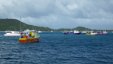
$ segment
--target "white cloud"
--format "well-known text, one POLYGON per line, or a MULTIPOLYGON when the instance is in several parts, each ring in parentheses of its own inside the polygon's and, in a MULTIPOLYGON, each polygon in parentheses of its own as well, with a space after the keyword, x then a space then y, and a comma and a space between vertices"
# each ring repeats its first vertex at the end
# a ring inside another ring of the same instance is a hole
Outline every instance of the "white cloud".
POLYGON ((70 10, 74 10, 79 7, 75 4, 69 4, 71 5, 67 5, 67 8, 70 10))

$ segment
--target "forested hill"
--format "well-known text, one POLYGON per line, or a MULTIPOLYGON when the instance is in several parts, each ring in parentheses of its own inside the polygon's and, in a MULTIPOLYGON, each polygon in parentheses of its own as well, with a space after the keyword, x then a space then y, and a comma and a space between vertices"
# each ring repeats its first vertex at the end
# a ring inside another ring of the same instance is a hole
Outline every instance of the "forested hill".
POLYGON ((18 31, 28 29, 32 29, 44 31, 50 31, 51 29, 47 27, 43 27, 30 25, 24 23, 16 19, 0 19, 0 31, 13 30, 18 31))

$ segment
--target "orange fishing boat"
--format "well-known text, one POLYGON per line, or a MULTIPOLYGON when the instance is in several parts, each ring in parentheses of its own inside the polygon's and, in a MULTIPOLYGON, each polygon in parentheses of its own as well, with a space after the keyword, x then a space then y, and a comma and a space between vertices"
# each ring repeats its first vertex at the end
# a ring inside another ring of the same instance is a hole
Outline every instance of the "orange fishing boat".
POLYGON ((39 42, 39 39, 37 38, 20 38, 19 41, 21 43, 30 43, 39 42))
POLYGON ((32 30, 27 30, 21 33, 21 37, 19 38, 19 42, 22 43, 30 43, 39 42, 39 35, 36 31, 32 30))

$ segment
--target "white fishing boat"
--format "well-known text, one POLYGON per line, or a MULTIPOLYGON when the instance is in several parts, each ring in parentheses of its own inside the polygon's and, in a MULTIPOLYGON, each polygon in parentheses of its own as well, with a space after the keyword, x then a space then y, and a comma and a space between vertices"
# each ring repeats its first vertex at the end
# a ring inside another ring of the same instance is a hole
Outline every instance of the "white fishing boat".
POLYGON ((3 35, 6 36, 20 36, 20 33, 17 31, 5 31, 7 32, 3 35))

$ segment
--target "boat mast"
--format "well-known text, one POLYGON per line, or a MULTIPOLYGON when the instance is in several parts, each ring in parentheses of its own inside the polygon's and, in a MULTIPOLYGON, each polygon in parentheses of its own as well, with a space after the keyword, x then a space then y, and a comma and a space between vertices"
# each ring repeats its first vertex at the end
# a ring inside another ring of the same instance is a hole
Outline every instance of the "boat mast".
POLYGON ((20 33, 22 31, 21 28, 21 16, 20 19, 20 33))

